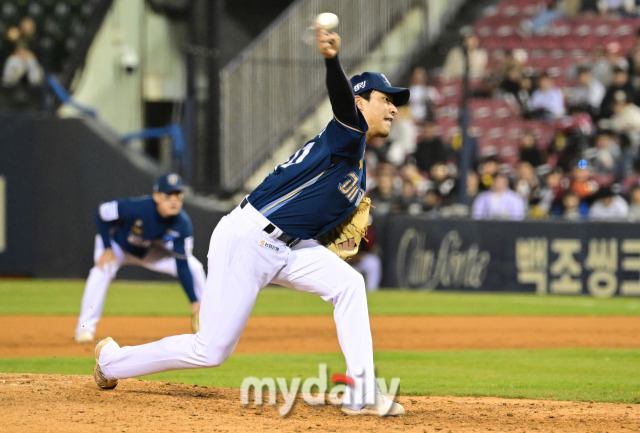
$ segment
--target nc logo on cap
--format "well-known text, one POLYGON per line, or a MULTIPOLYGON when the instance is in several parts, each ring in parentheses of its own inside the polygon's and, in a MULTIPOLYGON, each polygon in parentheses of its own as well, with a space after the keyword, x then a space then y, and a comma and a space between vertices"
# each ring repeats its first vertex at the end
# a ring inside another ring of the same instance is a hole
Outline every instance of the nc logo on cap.
POLYGON ((366 86, 366 80, 354 85, 354 92, 357 92, 366 86))
POLYGON ((175 185, 178 183, 179 179, 178 175, 176 174, 169 174, 167 178, 167 183, 170 185, 175 185))

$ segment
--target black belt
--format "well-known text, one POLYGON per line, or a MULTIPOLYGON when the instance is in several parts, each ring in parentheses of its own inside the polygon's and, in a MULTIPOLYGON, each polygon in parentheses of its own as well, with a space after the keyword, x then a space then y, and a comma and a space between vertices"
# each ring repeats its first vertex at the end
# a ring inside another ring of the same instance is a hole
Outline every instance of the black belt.
MULTIPOLYGON (((291 236, 284 232, 276 238, 285 243, 288 247, 292 247, 299 243, 301 239, 299 238, 295 238, 291 236)), ((276 226, 271 223, 262 229, 267 233, 270 234, 276 230, 276 226)), ((241 203, 240 207, 243 208, 249 203, 246 196, 241 203)))

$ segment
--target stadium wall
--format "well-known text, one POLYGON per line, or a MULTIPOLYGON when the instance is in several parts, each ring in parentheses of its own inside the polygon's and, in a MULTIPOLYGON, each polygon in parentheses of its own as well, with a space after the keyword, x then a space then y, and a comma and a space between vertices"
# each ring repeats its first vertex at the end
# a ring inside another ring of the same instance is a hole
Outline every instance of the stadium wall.
POLYGON ((403 215, 393 215, 376 223, 376 236, 383 252, 384 280, 381 286, 422 289, 506 292, 525 292, 541 294, 589 294, 597 297, 626 296, 640 296, 640 228, 637 224, 609 222, 525 221, 479 221, 464 219, 440 219, 403 215))
MULTIPOLYGON (((123 197, 150 194, 156 177, 160 174, 152 163, 141 159, 136 160, 119 142, 110 142, 107 136, 83 119, 62 119, 15 114, 0 116, 0 177, 4 178, 6 218, 5 225, 6 229, 4 250, 0 250, 0 275, 73 278, 86 278, 93 261, 93 245, 96 232, 94 214, 96 206, 102 201, 123 197)), ((210 235, 223 213, 205 200, 187 195, 185 199, 185 209, 193 221, 195 240, 194 254, 205 264, 210 235)), ((135 279, 164 279, 156 274, 136 267, 121 269, 119 277, 135 279)))

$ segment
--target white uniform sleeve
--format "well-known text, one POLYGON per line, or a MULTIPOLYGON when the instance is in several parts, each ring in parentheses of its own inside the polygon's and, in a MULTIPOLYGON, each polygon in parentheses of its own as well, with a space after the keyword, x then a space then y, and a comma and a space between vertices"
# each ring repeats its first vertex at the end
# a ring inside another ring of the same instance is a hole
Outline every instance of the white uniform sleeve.
POLYGON ((118 205, 117 201, 109 201, 111 202, 106 202, 100 205, 99 210, 99 215, 103 221, 113 221, 118 219, 119 217, 118 209, 118 205))

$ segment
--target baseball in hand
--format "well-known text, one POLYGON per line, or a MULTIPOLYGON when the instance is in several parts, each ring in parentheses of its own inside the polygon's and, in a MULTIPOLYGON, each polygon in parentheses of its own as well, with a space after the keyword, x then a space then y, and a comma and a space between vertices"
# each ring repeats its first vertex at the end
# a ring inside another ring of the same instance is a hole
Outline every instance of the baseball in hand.
POLYGON ((316 17, 315 21, 316 25, 323 29, 327 31, 332 31, 339 25, 339 20, 338 16, 332 13, 321 13, 316 17))

